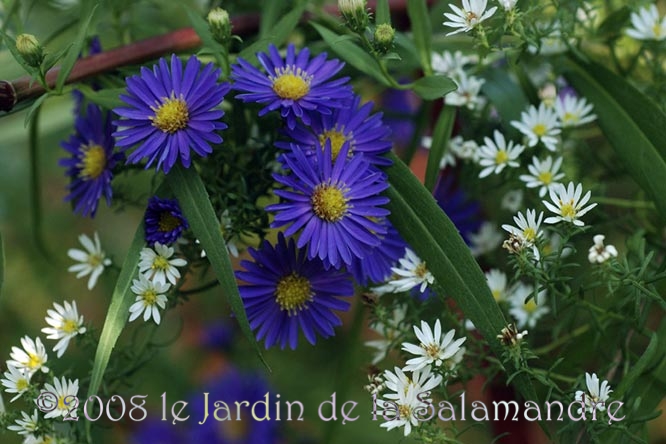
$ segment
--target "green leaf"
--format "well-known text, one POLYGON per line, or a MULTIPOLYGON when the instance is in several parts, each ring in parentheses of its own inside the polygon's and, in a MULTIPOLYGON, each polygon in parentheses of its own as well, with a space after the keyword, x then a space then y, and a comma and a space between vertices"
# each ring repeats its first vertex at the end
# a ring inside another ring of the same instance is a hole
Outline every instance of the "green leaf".
POLYGON ((72 46, 72 44, 70 44, 58 52, 51 54, 47 54, 42 64, 44 72, 46 72, 52 68, 64 55, 64 54, 68 52, 72 46))
POLYGON ((1 296, 2 287, 4 283, 5 259, 4 244, 3 239, 1 233, 0 236, 0 294, 1 296))
POLYGON ((390 24, 391 22, 390 6, 388 0, 379 0, 376 2, 375 17, 375 25, 384 24, 390 24))
POLYGON ((409 16, 415 44, 418 50, 422 68, 426 75, 432 74, 431 57, 431 44, 432 34, 431 23, 426 2, 426 0, 407 0, 407 12, 409 16))
POLYGON ((110 110, 124 105, 126 104, 119 98, 120 94, 126 93, 126 88, 116 88, 104 89, 97 91, 93 90, 89 85, 81 84, 76 87, 81 91, 85 98, 91 102, 101 106, 110 110))
POLYGON ((499 69, 488 69, 480 75, 486 80, 482 87, 482 91, 484 94, 496 108, 501 118, 501 124, 505 134, 510 138, 515 138, 519 133, 517 129, 510 124, 511 121, 521 119, 521 113, 529 107, 530 103, 527 97, 521 88, 511 77, 507 71, 499 69))
POLYGON ((45 93, 34 101, 31 105, 26 114, 24 122, 24 127, 28 126, 36 112, 41 106, 44 101, 49 97, 49 93, 45 93))
POLYGON ((626 6, 622 6, 621 8, 614 11, 606 17, 598 28, 597 31, 598 36, 606 40, 612 40, 618 38, 622 35, 622 29, 628 24, 632 10, 626 6))
POLYGON ((424 184, 425 188, 432 191, 434 189, 440 169, 439 165, 441 160, 445 154, 447 149, 455 120, 456 112, 456 108, 451 106, 444 106, 439 116, 432 135, 432 139, 429 156, 428 157, 424 184))
POLYGON ((255 349, 261 361, 268 367, 250 326, 238 289, 234 273, 229 259, 225 241, 219 228, 219 220, 210 201, 202 180, 193 168, 186 168, 176 165, 167 176, 166 180, 178 202, 194 234, 198 239, 205 251, 223 291, 233 311, 243 333, 255 349))
MULTIPOLYGON (((617 399, 622 399, 624 393, 633 388, 637 379, 645 374, 648 367, 654 364, 656 354, 659 350, 658 346, 659 342, 659 339, 656 333, 653 333, 649 343, 644 352, 628 373, 623 377, 621 383, 614 392, 613 397, 617 399)), ((659 355, 660 359, 664 358, 663 349, 659 355)))
POLYGON ((439 75, 428 76, 420 78, 413 83, 413 91, 422 98, 428 100, 434 100, 443 98, 448 93, 457 89, 455 82, 448 77, 439 75))
POLYGON ((216 52, 224 52, 226 51, 225 47, 215 40, 212 35, 207 21, 198 14, 191 10, 186 9, 186 12, 194 30, 201 39, 204 47, 206 47, 216 52))
POLYGON ((322 25, 312 22, 311 24, 335 53, 341 58, 358 70, 379 81, 386 86, 390 86, 390 82, 387 80, 378 63, 373 57, 350 40, 348 36, 341 36, 331 31, 322 25))
POLYGON ((625 80, 595 63, 586 63, 569 57, 564 68, 564 74, 572 85, 579 91, 585 91, 585 96, 594 106, 594 111, 597 116, 599 125, 618 156, 634 179, 653 200, 660 215, 666 220, 666 183, 663 179, 666 175, 666 135, 662 132, 666 125, 666 115, 649 99, 625 80))
POLYGON ((132 242, 127 253, 114 289, 96 352, 87 397, 97 394, 103 380, 103 376, 108 364, 113 349, 129 317, 129 309, 136 297, 131 290, 133 278, 137 273, 141 250, 145 247, 145 230, 143 220, 137 228, 132 242))
POLYGON ((251 63, 255 60, 256 53, 267 51, 269 44, 273 44, 278 47, 282 45, 288 38, 298 24, 306 6, 306 2, 303 2, 281 18, 273 27, 271 32, 266 35, 266 37, 260 39, 244 49, 237 55, 251 63))
POLYGON ((275 26, 280 13, 285 3, 283 2, 272 0, 262 0, 262 8, 260 16, 259 39, 264 39, 268 37, 271 31, 275 26))
POLYGON ((56 81, 56 91, 60 92, 65 84, 67 79, 83 48, 87 34, 89 28, 96 10, 99 4, 95 4, 87 15, 84 12, 85 19, 81 24, 81 26, 71 46, 60 67, 56 81))
MULTIPOLYGON (((446 290, 446 296, 453 299, 484 337, 493 353, 499 358, 502 354, 502 347, 496 336, 508 324, 494 299, 486 282, 486 278, 454 225, 439 207, 430 193, 423 187, 405 164, 393 154, 389 154, 394 164, 386 170, 391 185, 387 192, 390 202, 387 206, 391 212, 389 219, 407 242, 425 262, 438 283, 446 290)), ((538 401, 536 393, 528 376, 523 372, 515 375, 514 384, 526 400, 538 401)), ((511 372, 516 370, 510 362, 504 362, 505 367, 511 372)))

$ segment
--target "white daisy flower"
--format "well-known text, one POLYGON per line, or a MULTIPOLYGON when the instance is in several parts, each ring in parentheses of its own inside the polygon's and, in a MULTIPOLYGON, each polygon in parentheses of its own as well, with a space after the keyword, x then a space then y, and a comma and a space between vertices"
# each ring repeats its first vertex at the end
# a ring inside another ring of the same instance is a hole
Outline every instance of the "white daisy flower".
POLYGON ((20 370, 25 370, 31 376, 39 370, 46 373, 50 370, 46 365, 48 358, 45 348, 39 337, 34 340, 28 336, 26 336, 20 339, 23 349, 13 346, 10 355, 11 360, 7 360, 7 366, 13 366, 20 370))
POLYGON ((53 384, 46 383, 43 390, 41 391, 42 401, 46 404, 43 406, 54 409, 45 414, 44 419, 55 418, 61 416, 76 417, 76 399, 79 388, 79 383, 78 379, 68 381, 63 376, 60 380, 54 377, 53 384))
POLYGON ((514 144, 512 140, 507 144, 505 137, 499 130, 494 130, 494 141, 487 137, 483 138, 485 143, 479 148, 479 164, 484 167, 479 174, 479 178, 484 178, 493 173, 498 174, 507 166, 514 168, 518 167, 519 163, 516 160, 523 151, 525 147, 519 144, 514 144))
POLYGON ((655 4, 652 4, 647 7, 643 7, 637 12, 632 12, 630 19, 633 27, 626 30, 626 34, 631 37, 638 40, 655 40, 660 41, 666 39, 666 18, 660 18, 659 13, 655 4))
POLYGON ((486 221, 481 226, 478 233, 473 233, 468 236, 471 245, 470 249, 473 256, 477 257, 495 250, 503 241, 503 236, 493 223, 486 221))
POLYGON ((399 260, 399 267, 392 267, 391 270, 394 276, 384 285, 376 288, 375 291, 380 294, 388 292, 401 292, 408 291, 415 287, 420 286, 419 290, 421 294, 426 290, 427 286, 434 284, 434 277, 426 267, 426 263, 419 258, 413 250, 406 248, 404 257, 399 260))
POLYGON ((593 203, 584 208, 584 206, 589 200, 592 192, 588 191, 581 199, 582 191, 582 184, 578 183, 575 187, 573 182, 570 182, 566 188, 562 183, 555 189, 550 189, 550 197, 553 203, 546 201, 542 201, 548 210, 558 215, 546 218, 544 222, 549 224, 553 224, 561 221, 570 222, 577 226, 584 226, 584 223, 578 219, 598 204, 593 203))
POLYGON ((409 377, 404 372, 408 370, 402 370, 398 367, 394 367, 394 373, 389 370, 385 370, 384 375, 384 384, 385 388, 394 392, 383 395, 386 399, 395 400, 400 398, 399 392, 406 392, 411 386, 419 393, 431 391, 439 386, 444 378, 440 375, 432 373, 432 367, 429 365, 420 370, 413 371, 409 377))
POLYGON ((511 347, 517 347, 520 343, 528 333, 527 329, 519 333, 514 323, 508 325, 502 329, 500 333, 496 336, 504 346, 511 347))
POLYGON ((111 265, 111 260, 107 258, 101 248, 98 232, 94 232, 94 243, 87 235, 83 234, 79 236, 79 241, 85 249, 85 251, 77 249, 69 249, 67 253, 69 257, 79 263, 69 267, 67 271, 76 273, 76 279, 90 275, 88 282, 88 289, 91 290, 96 284, 99 277, 106 267, 111 265))
POLYGON ((501 204, 501 208, 509 211, 514 213, 517 212, 522 205, 524 194, 522 189, 515 189, 517 190, 512 190, 506 193, 502 199, 501 204))
POLYGON ((450 148, 451 152, 455 154, 459 158, 467 160, 477 161, 478 157, 478 153, 479 147, 477 143, 473 140, 465 140, 460 136, 456 136, 450 140, 450 148))
POLYGON ((167 298, 165 294, 170 288, 170 284, 148 279, 146 275, 140 274, 139 279, 134 279, 131 289, 133 293, 137 295, 135 302, 129 309, 130 315, 129 321, 131 322, 138 318, 143 313, 144 321, 148 321, 152 316, 156 324, 160 324, 161 320, 159 309, 164 309, 166 306, 167 298))
POLYGON ((558 140, 557 135, 561 133, 558 120, 557 115, 554 109, 548 107, 542 102, 538 109, 532 105, 527 110, 522 112, 520 121, 513 121, 510 123, 528 138, 528 147, 534 147, 540 141, 551 151, 556 151, 556 147, 558 140))
POLYGON ((520 212, 513 218, 516 226, 506 224, 502 224, 502 228, 519 239, 524 247, 528 247, 533 246, 538 238, 542 235, 542 231, 540 231, 540 226, 544 216, 543 212, 540 212, 537 218, 536 210, 528 209, 525 216, 520 212))
POLYGON ((612 245, 604 245, 604 240, 606 236, 599 234, 594 236, 593 240, 594 244, 589 250, 588 255, 588 259, 590 263, 602 263, 606 261, 612 257, 617 257, 618 255, 617 249, 612 245))
POLYGON ((586 99, 582 97, 579 99, 574 96, 569 94, 557 99, 555 103, 555 110, 561 125, 563 128, 581 126, 596 120, 596 115, 590 112, 593 110, 593 105, 587 103, 586 99))
POLYGON ((540 291, 537 296, 539 306, 534 297, 525 302, 529 296, 533 295, 535 289, 530 285, 526 285, 520 282, 516 287, 510 297, 511 307, 509 312, 516 320, 517 327, 522 328, 526 326, 533 329, 536 325, 538 320, 550 312, 550 308, 545 305, 546 301, 546 290, 540 291))
POLYGON ((451 330, 442 338, 441 323, 437 320, 434 327, 434 332, 425 321, 421 321, 421 329, 414 325, 414 331, 420 343, 418 346, 410 343, 402 343, 402 349, 418 357, 407 360, 404 371, 414 371, 422 369, 428 365, 433 364, 438 367, 444 365, 448 370, 452 370, 457 362, 450 360, 462 349, 461 345, 465 342, 466 338, 461 338, 453 341, 455 330, 451 330))
POLYGON ((47 309, 47 316, 44 320, 51 326, 42 329, 42 332, 48 335, 47 339, 59 340, 53 349, 57 353, 57 357, 60 358, 68 347, 70 340, 79 334, 85 333, 86 329, 83 325, 84 320, 83 316, 79 316, 76 304, 76 301, 69 302, 65 301, 63 306, 57 303, 54 303, 55 310, 47 309))
POLYGON ((438 74, 450 77, 457 76, 464 72, 464 66, 471 64, 476 64, 478 61, 478 57, 474 55, 464 55, 460 50, 454 52, 444 51, 441 54, 433 52, 431 59, 431 65, 434 72, 438 74))
POLYGON ((479 95, 482 87, 486 80, 484 79, 462 73, 457 74, 459 75, 451 78, 457 84, 457 89, 446 95, 445 100, 446 105, 461 107, 466 107, 471 110, 479 109, 482 108, 485 103, 485 99, 479 95))
POLYGON ((382 361, 387 355, 395 339, 400 335, 401 331, 400 326, 406 317, 407 307, 403 305, 401 305, 393 309, 392 316, 386 323, 379 322, 371 326, 371 329, 381 335, 382 339, 373 340, 364 342, 366 346, 375 349, 375 352, 372 360, 372 364, 375 365, 382 361))
MULTIPOLYGON (((600 386, 600 381, 598 377, 594 372, 592 375, 586 372, 586 381, 587 393, 579 390, 575 394, 575 400, 580 402, 581 400, 585 405, 585 410, 591 413, 595 408, 599 411, 604 411, 606 408, 606 402, 609 398, 609 395, 612 391, 608 382, 605 379, 600 386)), ((579 408, 577 413, 582 414, 582 408, 579 408)))
POLYGON ((146 273, 148 278, 156 283, 165 284, 167 280, 174 285, 181 276, 180 273, 176 267, 182 267, 188 264, 185 259, 179 258, 170 259, 174 253, 174 249, 155 241, 154 249, 149 247, 143 248, 140 253, 139 270, 142 273, 146 273))
POLYGON ((17 433, 20 435, 31 435, 38 430, 39 426, 38 427, 39 415, 36 408, 31 416, 25 412, 21 411, 21 418, 15 420, 16 425, 11 425, 6 428, 17 433))
POLYGON ((9 401, 13 402, 24 394, 30 386, 31 374, 22 369, 19 369, 12 365, 8 365, 8 371, 4 373, 5 379, 0 380, 0 382, 5 388, 5 392, 9 393, 13 393, 17 394, 9 401))
POLYGON ((507 278, 506 274, 496 269, 492 269, 485 273, 488 286, 489 287, 494 298, 497 302, 505 300, 507 297, 507 278))
POLYGON ((524 182, 528 188, 535 188, 539 187, 539 196, 544 197, 546 193, 558 187, 560 183, 558 181, 565 177, 564 173, 559 172, 563 159, 562 157, 558 157, 554 162, 551 156, 542 161, 538 159, 535 155, 532 159, 532 164, 527 166, 530 174, 520 175, 520 180, 524 182))
POLYGON ((543 103, 548 107, 552 107, 555 103, 557 96, 557 88, 555 84, 549 82, 545 84, 542 88, 539 89, 537 93, 540 100, 543 103))
POLYGON ((486 12, 487 0, 462 0, 462 9, 453 4, 448 5, 454 13, 443 13, 448 20, 442 24, 449 27, 458 29, 448 33, 447 36, 463 32, 467 32, 472 30, 485 20, 491 17, 497 9, 497 7, 492 7, 486 12))
POLYGON ((385 428, 389 431, 396 428, 404 427, 404 436, 408 436, 411 432, 413 427, 417 427, 420 423, 418 416, 418 412, 428 407, 431 402, 429 398, 425 399, 423 394, 418 392, 414 386, 409 386, 405 389, 397 392, 397 396, 394 400, 377 399, 378 413, 383 418, 390 418, 379 426, 385 428))

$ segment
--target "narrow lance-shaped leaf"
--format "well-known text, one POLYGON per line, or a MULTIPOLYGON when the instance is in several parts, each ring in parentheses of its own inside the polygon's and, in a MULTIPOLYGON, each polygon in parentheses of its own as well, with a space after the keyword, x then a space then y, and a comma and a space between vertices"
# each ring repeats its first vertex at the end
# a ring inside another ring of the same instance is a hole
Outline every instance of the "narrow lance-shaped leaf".
POLYGON ((306 3, 303 2, 281 18, 273 27, 273 32, 269 33, 266 37, 260 39, 240 52, 238 56, 252 63, 255 58, 256 53, 262 52, 267 50, 269 44, 273 44, 279 46, 285 42, 297 25, 305 9, 306 3))
POLYGON ((375 25, 384 24, 390 24, 391 22, 390 8, 388 0, 379 0, 376 2, 375 15, 375 25))
POLYGON ((440 167, 441 160, 446 153, 455 120, 456 112, 456 108, 451 106, 444 106, 436 123, 432 136, 431 145, 426 168, 425 180, 424 182, 425 188, 432 191, 435 186, 440 167))
POLYGON ((579 91, 583 91, 586 97, 594 106, 594 111, 598 119, 598 123, 614 150, 633 178, 648 194, 654 202, 662 218, 666 219, 666 183, 663 179, 666 175, 666 164, 664 156, 666 149, 660 145, 666 142, 666 137, 662 133, 664 126, 657 126, 666 124, 666 117, 653 103, 638 91, 623 92, 623 88, 631 88, 627 82, 597 65, 570 60, 566 65, 564 73, 571 84, 579 91))
POLYGON ((418 50, 421 63, 424 72, 428 75, 432 74, 431 55, 431 46, 432 34, 430 18, 428 12, 427 4, 425 0, 407 0, 407 12, 409 16, 415 44, 418 50))
POLYGON ((56 81, 56 90, 61 91, 78 57, 82 50, 88 30, 98 6, 96 3, 85 17, 85 19, 81 24, 81 26, 73 43, 63 61, 60 67, 56 81))
POLYGON ((457 86, 453 80, 448 77, 439 75, 432 75, 420 78, 413 83, 413 89, 416 94, 427 100, 434 100, 443 98, 448 93, 457 89, 457 86))
MULTIPOLYGON (((483 335, 493 353, 500 358, 503 348, 496 337, 507 323, 491 293, 484 275, 454 225, 439 207, 430 193, 425 189, 402 161, 391 153, 394 164, 386 170, 391 185, 387 192, 390 202, 388 207, 391 212, 390 220, 406 241, 426 263, 429 270, 438 282, 446 291, 446 296, 452 298, 483 335)), ((537 396, 531 382, 525 373, 518 373, 513 380, 516 387, 525 399, 537 402, 537 396)), ((511 372, 516 370, 510 362, 504 362, 505 367, 511 372)))
POLYGON ((4 242, 0 233, 0 296, 2 291, 2 287, 4 283, 5 258, 4 246, 4 242))
POLYGON ((219 220, 210 201, 202 180, 193 168, 186 168, 176 165, 167 176, 166 180, 178 202, 194 234, 205 251, 221 287, 223 293, 226 297, 245 336, 255 349, 260 359, 268 368, 251 328, 238 289, 234 273, 229 259, 225 241, 219 228, 219 220))

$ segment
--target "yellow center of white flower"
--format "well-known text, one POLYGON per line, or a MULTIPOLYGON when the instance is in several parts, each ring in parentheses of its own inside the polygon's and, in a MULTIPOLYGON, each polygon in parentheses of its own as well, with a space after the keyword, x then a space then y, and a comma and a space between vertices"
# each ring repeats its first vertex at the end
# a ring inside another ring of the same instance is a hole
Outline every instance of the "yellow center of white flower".
POLYGON ((163 98, 161 103, 157 108, 150 107, 156 114, 150 118, 152 124, 163 132, 172 134, 187 127, 189 120, 189 111, 187 103, 183 98, 176 98, 173 92, 170 98, 163 98))
POLYGON ((152 289, 149 289, 145 291, 142 295, 144 306, 151 306, 155 305, 158 296, 156 291, 152 289))
POLYGON ((412 414, 412 409, 410 405, 406 404, 400 404, 398 408, 399 416, 402 420, 403 419, 411 420, 412 414))
POLYGON ((85 180, 93 180, 99 177, 105 170, 107 161, 105 149, 99 145, 90 143, 89 145, 82 145, 80 148, 83 154, 81 161, 78 165, 81 169, 79 176, 85 180))
POLYGON ((566 112, 565 112, 562 118, 563 122, 566 123, 573 123, 578 121, 578 115, 574 113, 568 111, 566 112))
POLYGON ((293 273, 280 279, 277 284, 275 292, 276 301, 282 310, 286 310, 290 316, 303 309, 306 302, 312 300, 313 295, 310 281, 306 278, 295 273, 293 273))
POLYGON ((158 226, 158 231, 163 232, 170 232, 180 227, 181 223, 180 219, 174 216, 168 212, 162 212, 159 217, 158 226))
POLYGON ((41 367, 42 363, 44 362, 42 357, 38 355, 30 353, 28 353, 29 360, 28 361, 26 365, 28 367, 31 369, 35 369, 41 367))
POLYGON ((60 410, 68 410, 72 405, 73 398, 71 398, 67 399, 67 404, 65 401, 65 396, 61 396, 59 397, 58 398, 58 404, 57 408, 60 410))
POLYGON ((543 171, 539 173, 537 177, 543 184, 547 185, 551 183, 552 181, 553 176, 551 172, 549 171, 543 171))
POLYGON ((524 306, 524 310, 528 313, 533 313, 537 308, 538 307, 534 299, 535 298, 531 298, 524 306))
POLYGON ((465 11, 466 15, 466 19, 469 25, 475 25, 478 21, 478 16, 472 11, 465 11))
POLYGON ((319 184, 315 189, 311 198, 311 202, 313 210, 316 216, 328 222, 336 222, 343 218, 349 207, 347 203, 348 199, 344 195, 343 191, 333 185, 319 184))
POLYGON ((506 163, 509 159, 508 153, 504 150, 499 150, 496 154, 495 159, 495 163, 499 165, 502 164, 506 163))
POLYGON ((102 264, 104 259, 102 255, 96 254, 89 254, 87 258, 87 263, 93 268, 98 266, 102 264))
POLYGON ((660 23, 655 23, 652 28, 653 33, 656 39, 660 39, 662 34, 662 31, 660 23))
POLYGON ((18 392, 25 390, 29 387, 29 383, 27 379, 25 378, 21 378, 16 381, 16 388, 18 392))
POLYGON ((76 332, 78 329, 78 325, 76 321, 71 319, 66 319, 63 323, 60 329, 65 333, 70 334, 76 332))
POLYGON ((296 71, 291 67, 280 68, 276 69, 276 77, 271 78, 273 91, 282 99, 286 99, 297 100, 308 94, 310 88, 311 76, 308 76, 307 73, 300 68, 296 68, 296 71))
POLYGON ((151 268, 154 270, 158 270, 165 271, 169 269, 170 265, 168 261, 165 257, 161 256, 156 256, 153 261, 151 268))
POLYGON ((542 123, 537 123, 532 129, 534 134, 538 137, 542 137, 546 134, 547 130, 547 127, 542 123))
POLYGON ((429 358, 434 359, 438 358, 440 351, 440 347, 436 344, 432 343, 427 345, 423 344, 420 344, 421 346, 424 350, 429 358))
POLYGON ((502 293, 501 290, 497 289, 493 289, 495 290, 491 290, 491 292, 496 302, 501 300, 502 293))
POLYGON ((414 270, 414 274, 418 277, 421 278, 425 278, 428 272, 425 262, 420 262, 414 270))
POLYGON ((328 130, 323 133, 319 135, 319 141, 322 147, 324 147, 327 140, 329 140, 331 145, 331 152, 333 160, 337 159, 337 157, 344 143, 348 140, 342 131, 331 129, 333 130, 328 130))
POLYGON ((564 203, 560 202, 561 206, 560 207, 560 212, 562 217, 569 218, 573 218, 576 216, 577 212, 575 207, 574 206, 573 200, 568 201, 570 202, 564 203))
POLYGON ((536 236, 536 232, 533 227, 528 227, 523 230, 523 236, 525 240, 532 242, 535 240, 536 236))

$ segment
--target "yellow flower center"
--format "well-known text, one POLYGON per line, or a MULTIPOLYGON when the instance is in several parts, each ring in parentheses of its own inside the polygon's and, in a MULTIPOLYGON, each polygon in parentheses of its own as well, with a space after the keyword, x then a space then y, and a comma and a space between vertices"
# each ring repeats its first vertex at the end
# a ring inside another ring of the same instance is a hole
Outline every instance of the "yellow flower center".
POLYGON ((660 23, 657 23, 653 25, 652 30, 654 35, 657 39, 661 38, 662 32, 660 23))
MULTIPOLYGON (((325 147, 326 141, 329 140, 331 145, 331 151, 333 160, 337 159, 337 157, 342 148, 344 144, 348 139, 341 130, 334 129, 328 130, 323 133, 319 135, 319 141, 322 147, 325 147)), ((351 155, 351 150, 349 152, 351 155)))
POLYGON ((275 292, 276 301, 280 306, 281 310, 286 310, 290 316, 303 309, 308 301, 312 300, 313 296, 310 281, 304 277, 293 273, 280 279, 277 284, 275 292))
POLYGON ((524 306, 524 310, 529 313, 533 313, 537 308, 538 307, 534 299, 535 298, 531 298, 524 306))
POLYGON ((547 185, 551 183, 552 181, 553 176, 551 172, 549 171, 543 171, 539 173, 537 177, 542 183, 547 185))
POLYGON ((93 180, 99 177, 105 171, 107 160, 104 148, 96 144, 92 143, 88 145, 82 145, 80 148, 83 154, 81 161, 78 165, 81 169, 79 176, 85 180, 93 180))
POLYGON ((276 76, 271 78, 273 91, 282 99, 286 99, 297 100, 308 94, 310 88, 311 76, 308 76, 306 72, 297 67, 295 72, 292 66, 276 69, 276 76))
POLYGON ((92 267, 96 267, 102 264, 103 262, 103 258, 101 255, 95 254, 90 254, 87 259, 87 263, 92 267))
POLYGON ((60 410, 69 410, 72 406, 73 408, 73 397, 71 398, 68 397, 67 402, 65 402, 65 396, 60 396, 58 399, 58 404, 57 408, 60 410))
POLYGON ((145 291, 142 295, 144 306, 154 306, 157 300, 157 292, 154 290, 150 289, 145 291))
POLYGON ((578 121, 578 115, 574 113, 570 112, 565 112, 562 118, 563 122, 566 123, 572 123, 578 121))
POLYGON ((180 219, 174 216, 168 212, 162 212, 159 217, 158 227, 158 231, 163 232, 170 232, 180 227, 181 223, 180 219))
POLYGON ((349 207, 347 203, 348 199, 344 195, 343 191, 333 185, 319 184, 315 189, 311 198, 311 202, 315 215, 328 222, 336 222, 343 218, 349 207))
POLYGON ((399 416, 402 419, 411 419, 412 415, 412 408, 407 404, 400 404, 398 408, 399 416))
POLYGON ((509 160, 509 156, 505 150, 502 150, 498 151, 495 157, 495 163, 497 164, 501 164, 505 163, 509 160))
POLYGON ((163 98, 161 103, 157 108, 150 107, 156 114, 150 118, 152 124, 163 132, 172 134, 187 127, 189 120, 189 111, 187 103, 183 98, 176 98, 173 92, 170 98, 163 98))
POLYGON ((478 16, 472 11, 466 11, 467 21, 470 24, 475 24, 478 18, 478 16))
POLYGON ((424 278, 428 272, 425 262, 420 262, 414 270, 414 274, 418 277, 420 278, 424 278))
POLYGON ((29 387, 29 383, 27 379, 26 378, 22 378, 16 381, 16 388, 18 392, 25 390, 29 387))
POLYGON ((421 348, 423 348, 426 353, 430 358, 435 359, 439 356, 440 351, 440 347, 436 344, 432 344, 424 345, 426 344, 421 344, 421 348))
POLYGON ((537 123, 532 129, 535 135, 539 137, 541 137, 545 135, 547 131, 547 127, 543 124, 541 123, 537 123))
POLYGON ((495 289, 491 291, 495 301, 500 301, 502 298, 502 294, 501 290, 495 289))
POLYGON ((76 332, 78 329, 78 325, 76 321, 71 319, 67 319, 63 324, 61 328, 62 332, 70 334, 76 332))
POLYGON ((561 206, 560 207, 560 212, 562 216, 562 217, 569 218, 573 218, 575 217, 577 213, 576 209, 573 204, 573 200, 568 201, 570 202, 564 203, 560 202, 561 206))
POLYGON ((39 356, 31 353, 28 353, 28 355, 29 359, 27 363, 27 367, 34 369, 41 367, 44 361, 43 361, 42 357, 39 356))
POLYGON ((151 267, 152 269, 157 270, 165 271, 169 269, 170 265, 168 261, 165 257, 161 256, 156 256, 151 267))
POLYGON ((536 236, 536 232, 533 227, 528 227, 523 230, 523 237, 528 241, 532 242, 535 240, 536 236))

